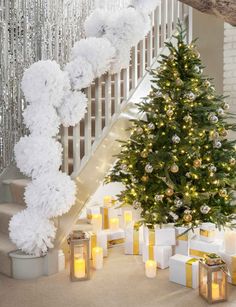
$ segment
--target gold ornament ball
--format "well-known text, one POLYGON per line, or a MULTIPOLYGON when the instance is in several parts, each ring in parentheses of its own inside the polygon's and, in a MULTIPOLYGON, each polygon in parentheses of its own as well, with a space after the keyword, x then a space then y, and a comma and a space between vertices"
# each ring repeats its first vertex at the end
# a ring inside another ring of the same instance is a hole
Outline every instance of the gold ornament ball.
POLYGON ((226 189, 223 189, 219 190, 219 195, 222 197, 226 197, 227 195, 227 190, 226 189))
POLYGON ((148 152, 146 151, 142 151, 140 155, 141 155, 142 158, 147 158, 148 154, 148 152))
POLYGON ((193 163, 194 167, 199 168, 197 167, 201 167, 202 162, 201 159, 197 159, 193 161, 193 163))
POLYGON ((172 173, 177 173, 179 170, 179 168, 177 164, 173 164, 170 169, 172 173))
POLYGON ((143 182, 147 182, 149 178, 149 177, 145 175, 144 176, 143 175, 141 179, 143 182))
POLYGON ((165 194, 170 197, 170 195, 171 197, 174 193, 173 189, 169 188, 167 190, 166 188, 165 194))
POLYGON ((222 129, 220 132, 220 135, 224 137, 225 137, 229 134, 228 133, 226 129, 222 129))
POLYGON ((192 215, 188 213, 189 214, 184 214, 183 219, 184 221, 188 223, 192 221, 192 215))
POLYGON ((166 113, 168 117, 171 117, 173 114, 174 113, 173 110, 169 109, 169 111, 168 109, 166 113))
POLYGON ((230 158, 229 162, 231 166, 232 165, 235 165, 236 163, 236 159, 234 158, 230 158))

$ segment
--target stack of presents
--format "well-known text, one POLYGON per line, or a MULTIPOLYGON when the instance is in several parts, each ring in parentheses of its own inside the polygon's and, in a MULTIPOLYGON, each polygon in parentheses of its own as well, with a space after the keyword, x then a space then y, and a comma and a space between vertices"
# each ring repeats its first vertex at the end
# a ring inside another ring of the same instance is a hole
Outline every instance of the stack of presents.
POLYGON ((167 225, 160 228, 157 225, 154 229, 150 229, 146 226, 134 222, 132 218, 132 210, 125 211, 121 209, 117 209, 113 203, 113 198, 105 197, 103 206, 94 206, 87 209, 87 218, 88 222, 93 224, 93 232, 91 232, 91 244, 103 247, 104 251, 104 256, 107 256, 107 248, 116 244, 124 243, 124 253, 128 255, 141 255, 144 263, 149 260, 155 260, 157 268, 164 269, 169 268, 169 275, 170 281, 192 288, 199 288, 199 259, 203 258, 205 254, 215 254, 221 256, 229 269, 228 280, 231 284, 236 284, 236 232, 221 232, 215 228, 215 224, 205 223, 193 232, 183 227, 175 227, 171 225, 167 225))

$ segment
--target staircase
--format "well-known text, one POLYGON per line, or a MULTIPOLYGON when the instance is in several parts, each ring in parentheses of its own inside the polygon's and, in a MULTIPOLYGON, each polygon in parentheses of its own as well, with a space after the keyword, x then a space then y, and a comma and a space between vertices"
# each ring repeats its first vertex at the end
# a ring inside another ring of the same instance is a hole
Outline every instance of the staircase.
MULTIPOLYGON (((159 55, 167 52, 163 42, 169 41, 176 28, 177 20, 188 21, 189 8, 176 0, 162 0, 161 3, 151 15, 152 24, 149 33, 145 39, 139 42, 137 46, 132 48, 129 69, 123 69, 120 73, 113 75, 107 74, 96 80, 86 91, 88 99, 88 110, 86 116, 75 128, 61 128, 59 139, 63 146, 63 171, 71 175, 76 182, 78 192, 76 202, 70 212, 59 218, 57 238, 55 243, 56 249, 62 245, 84 206, 90 197, 96 190, 115 161, 114 155, 118 153, 120 149, 117 139, 126 139, 130 136, 127 130, 129 123, 128 119, 140 117, 135 103, 148 94, 150 87, 150 78, 146 68, 157 68, 159 55)), ((25 179, 4 181, 5 187, 9 192, 10 198, 7 203, 0 204, 0 272, 11 277, 11 261, 8 255, 10 251, 17 249, 11 242, 8 235, 8 224, 11 217, 24 208, 25 204, 23 198, 24 188, 27 183, 25 179)))

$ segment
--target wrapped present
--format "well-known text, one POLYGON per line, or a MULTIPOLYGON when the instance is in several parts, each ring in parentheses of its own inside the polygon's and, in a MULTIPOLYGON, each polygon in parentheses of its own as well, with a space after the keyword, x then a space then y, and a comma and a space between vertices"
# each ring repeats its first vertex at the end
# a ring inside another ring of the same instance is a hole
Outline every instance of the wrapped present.
POLYGON ((125 254, 134 255, 140 255, 142 254, 143 242, 143 226, 140 226, 136 224, 132 223, 130 226, 126 227, 125 232, 125 254))
POLYGON ((216 231, 215 225, 212 223, 205 223, 201 224, 199 232, 199 238, 204 241, 208 242, 212 242, 215 241, 217 232, 216 231))
POLYGON ((107 229, 104 231, 107 235, 108 245, 110 246, 119 244, 123 244, 125 241, 125 231, 122 229, 120 228, 116 230, 107 229))
POLYGON ((198 288, 199 282, 199 263, 198 259, 183 255, 177 254, 169 258, 169 277, 170 281, 183 285, 187 287, 195 289, 198 288))
POLYGON ((87 223, 90 223, 91 224, 93 216, 94 215, 100 214, 100 206, 93 206, 86 208, 87 219, 87 223))
POLYGON ((144 227, 144 243, 148 245, 161 245, 166 246, 175 245, 176 243, 176 238, 175 229, 173 228, 159 228, 155 227, 154 229, 149 229, 148 227, 144 227))
POLYGON ((218 254, 222 247, 222 241, 220 240, 216 240, 213 242, 206 242, 199 239, 194 238, 190 240, 189 245, 189 255, 192 256, 200 258, 202 258, 208 253, 214 253, 218 254))
POLYGON ((196 236, 190 229, 190 231, 186 231, 189 229, 185 227, 176 227, 176 239, 175 254, 180 254, 188 256, 189 254, 189 243, 190 239, 196 236))
POLYGON ((228 282, 234 285, 236 285, 236 253, 235 255, 227 254, 224 250, 223 252, 219 252, 219 254, 222 258, 226 264, 228 268, 229 271, 228 282))
POLYGON ((156 261, 158 267, 162 269, 169 267, 169 260, 172 255, 172 246, 161 246, 153 245, 155 246, 143 244, 143 262, 145 262, 148 260, 152 260, 156 261))
POLYGON ((106 231, 102 230, 102 231, 95 233, 91 231, 89 231, 87 232, 89 236, 90 240, 90 249, 89 247, 90 255, 90 259, 92 259, 92 251, 94 247, 99 247, 103 248, 103 256, 106 257, 107 257, 108 253, 108 239, 106 231))
POLYGON ((115 206, 110 207, 102 206, 100 208, 100 212, 102 215, 102 221, 103 229, 109 229, 109 220, 115 218, 119 217, 118 216, 119 211, 118 210, 115 206))

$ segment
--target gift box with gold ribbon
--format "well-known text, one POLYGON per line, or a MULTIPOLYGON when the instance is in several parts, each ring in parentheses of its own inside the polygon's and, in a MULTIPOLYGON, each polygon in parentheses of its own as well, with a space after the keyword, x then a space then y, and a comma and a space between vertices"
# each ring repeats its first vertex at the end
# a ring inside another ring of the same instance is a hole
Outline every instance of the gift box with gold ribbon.
POLYGON ((144 243, 148 245, 159 245, 168 246, 175 245, 176 243, 176 238, 175 229, 173 228, 158 228, 158 226, 155 226, 153 230, 151 227, 151 229, 146 226, 144 228, 144 243))
POLYGON ((177 254, 169 258, 169 277, 170 281, 180 284, 187 287, 195 289, 198 288, 199 284, 199 263, 198 259, 183 255, 177 254))
POLYGON ((130 226, 126 227, 125 232, 125 254, 132 255, 140 255, 142 254, 143 242, 143 226, 141 226, 137 224, 132 223, 130 226))
POLYGON ((93 206, 86 208, 87 222, 87 223, 91 224, 93 216, 94 215, 100 214, 100 206, 93 206))
POLYGON ((188 228, 184 227, 176 227, 176 239, 175 254, 180 254, 188 256, 189 254, 189 243, 190 239, 196 236, 192 231, 188 231, 188 228))
POLYGON ((217 232, 214 224, 212 223, 202 223, 204 224, 200 225, 199 234, 199 238, 203 241, 207 242, 211 242, 215 241, 217 232))
POLYGON ((125 241, 125 231, 122 229, 120 228, 116 230, 107 229, 103 231, 107 234, 108 247, 113 247, 111 246, 116 245, 123 244, 125 241))
POLYGON ((108 256, 108 240, 106 231, 103 231, 103 230, 96 233, 89 231, 87 232, 89 236, 90 240, 90 249, 89 247, 90 255, 90 259, 92 259, 92 251, 94 247, 99 247, 103 248, 103 256, 106 257, 108 256))
POLYGON ((172 246, 166 246, 148 245, 144 244, 143 247, 143 262, 145 262, 148 260, 152 260, 156 261, 157 265, 158 268, 163 269, 168 268, 169 266, 169 260, 172 255, 172 246))
POLYGON ((229 271, 228 282, 234 285, 236 285, 236 254, 234 255, 227 254, 224 250, 223 252, 220 252, 219 254, 226 264, 228 268, 229 271))
POLYGON ((102 214, 102 221, 103 229, 109 229, 109 223, 110 219, 114 218, 118 218, 119 209, 116 208, 115 205, 111 207, 103 206, 100 207, 100 212, 98 212, 102 214))
POLYGON ((210 253, 214 253, 219 254, 219 252, 222 248, 222 241, 220 240, 216 240, 213 242, 206 242, 201 240, 197 238, 194 238, 190 240, 189 245, 189 255, 195 257, 199 258, 203 258, 205 254, 210 253))

